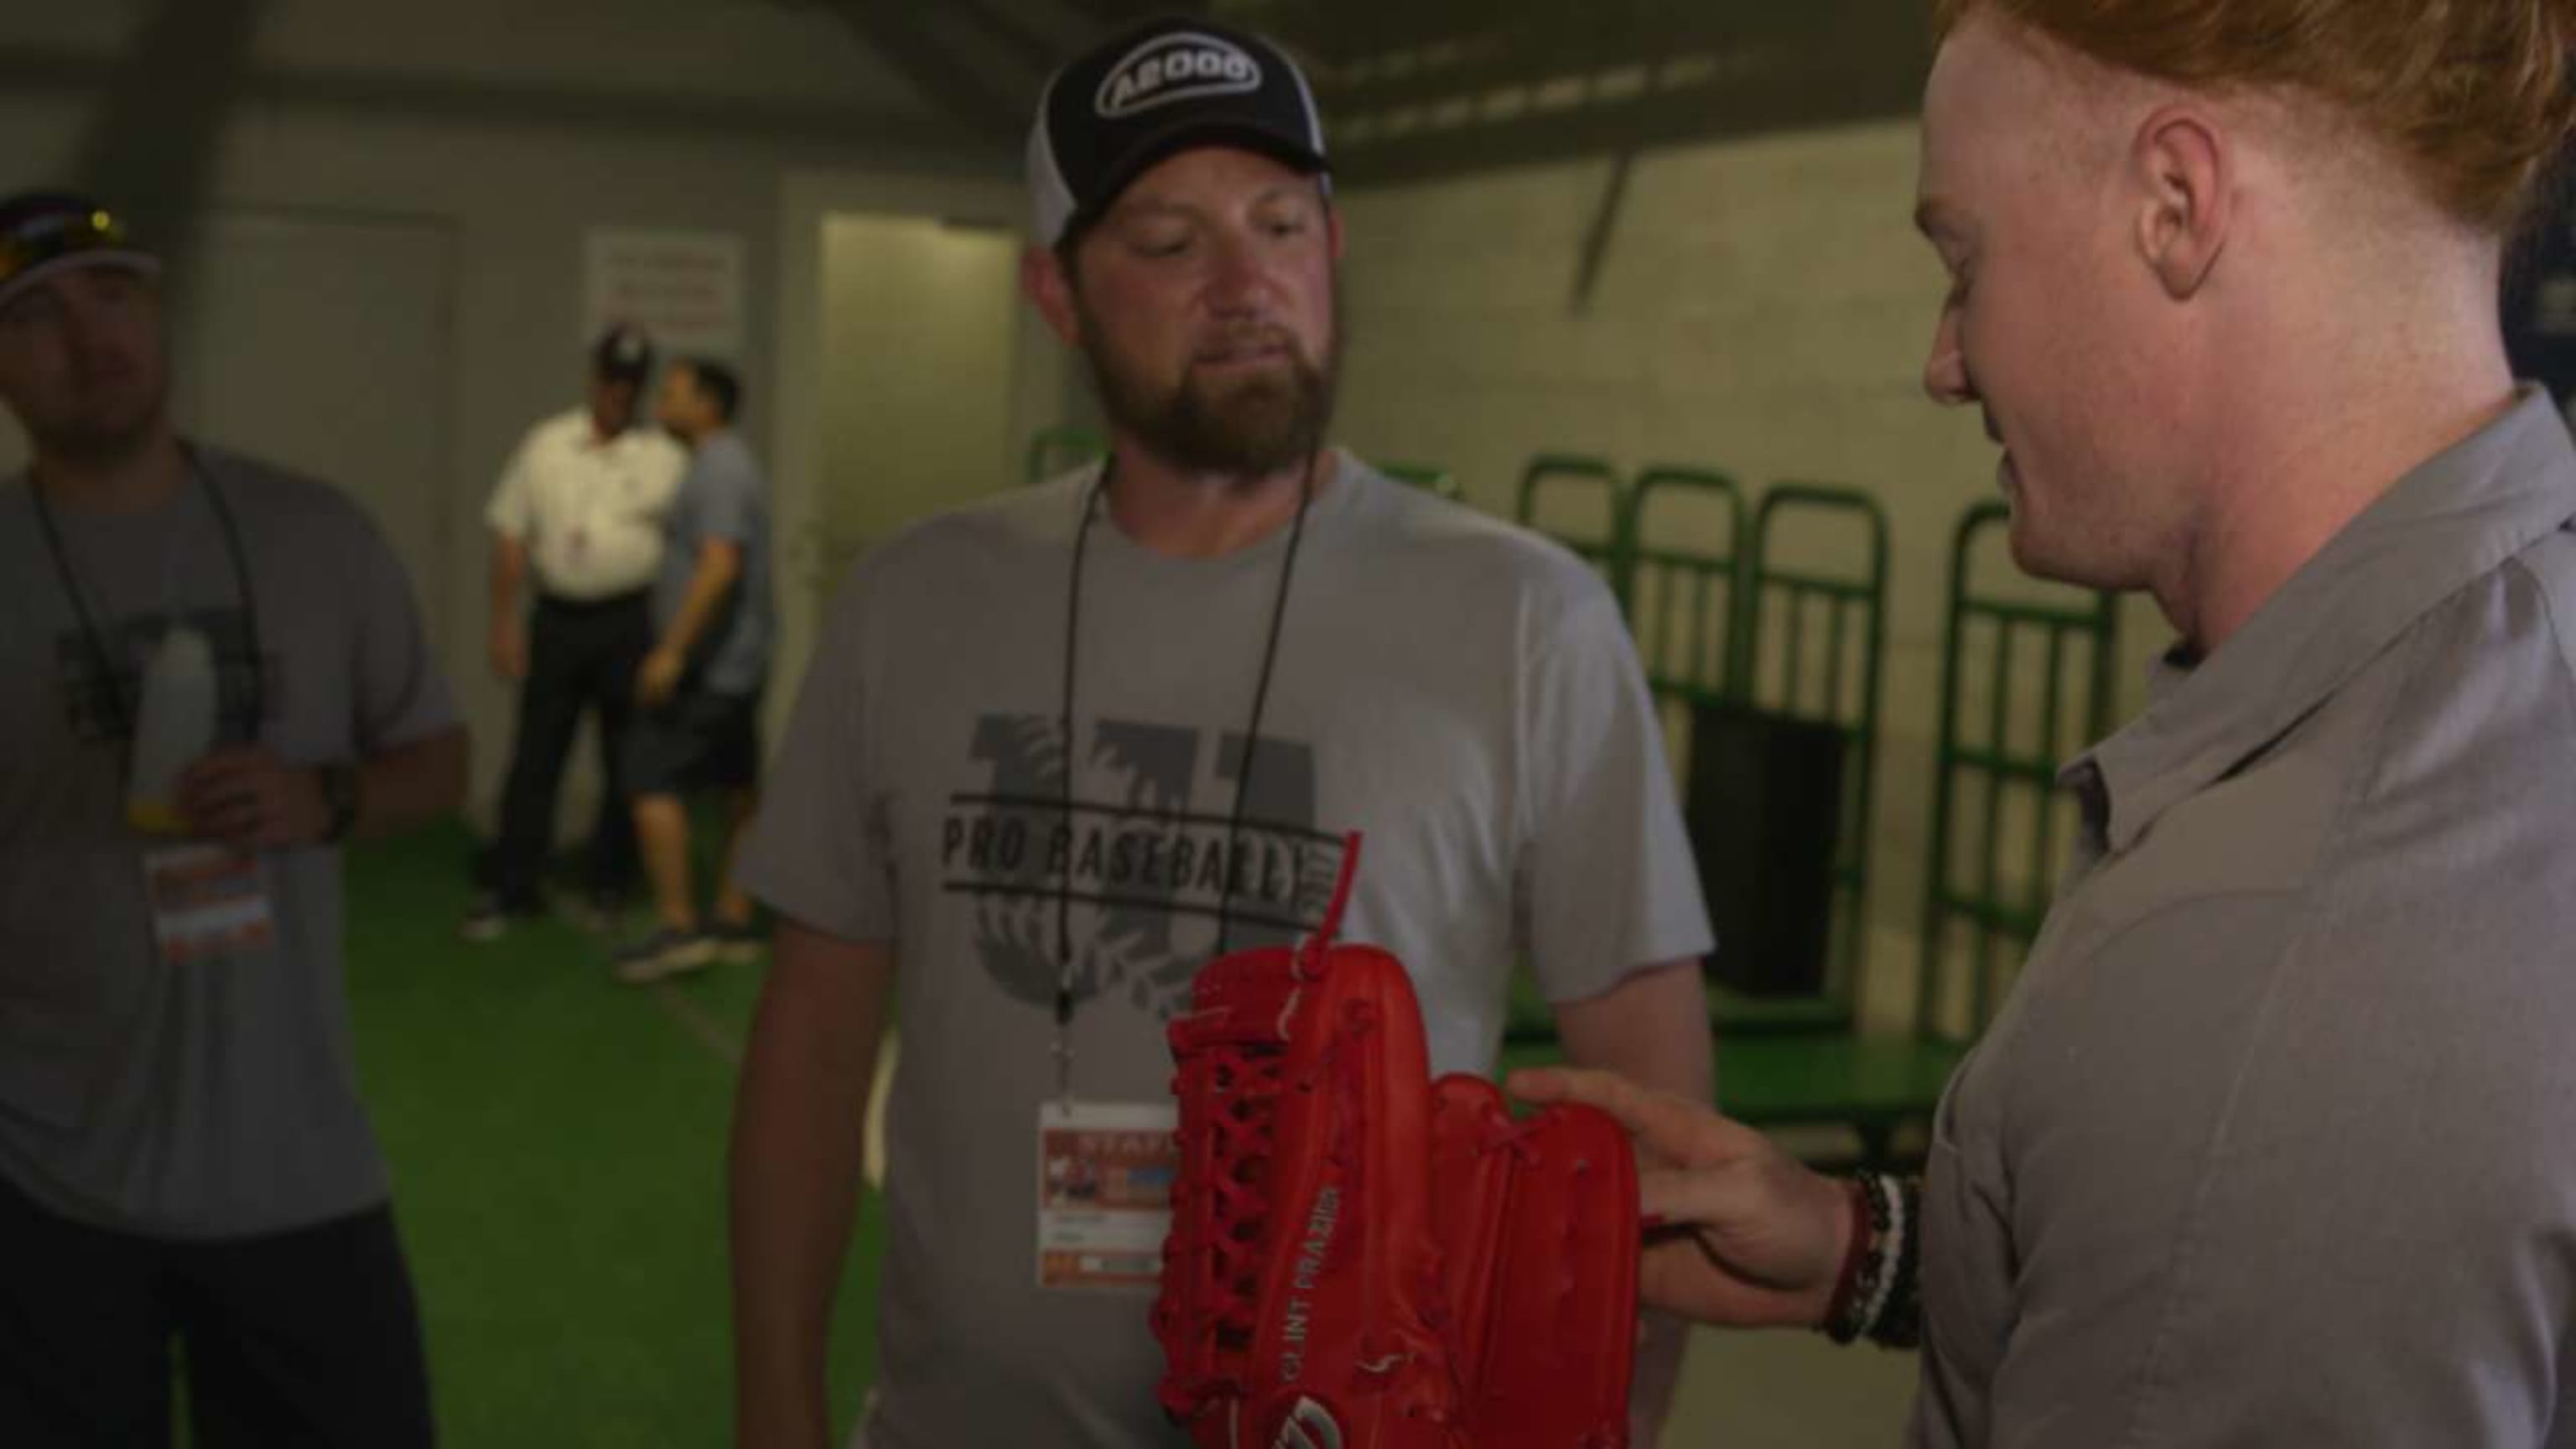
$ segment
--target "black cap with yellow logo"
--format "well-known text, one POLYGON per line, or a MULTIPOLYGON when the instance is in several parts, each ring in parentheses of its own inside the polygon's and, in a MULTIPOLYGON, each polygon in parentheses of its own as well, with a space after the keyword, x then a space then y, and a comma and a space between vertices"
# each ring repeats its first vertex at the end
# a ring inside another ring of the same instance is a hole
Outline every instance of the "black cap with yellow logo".
POLYGON ((47 190, 21 193, 0 201, 0 306, 4 306, 54 273, 81 266, 114 266, 149 274, 160 272, 161 260, 132 242, 122 221, 93 199, 69 191, 47 190))

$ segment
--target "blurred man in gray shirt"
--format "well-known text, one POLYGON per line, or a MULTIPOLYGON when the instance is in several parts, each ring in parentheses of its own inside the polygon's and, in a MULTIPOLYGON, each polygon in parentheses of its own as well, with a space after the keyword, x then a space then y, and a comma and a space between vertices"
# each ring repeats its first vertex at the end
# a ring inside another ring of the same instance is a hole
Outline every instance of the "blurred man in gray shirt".
POLYGON ((427 1446, 434 1433, 418 1316, 382 1160, 358 1087, 343 978, 342 843, 449 816, 463 795, 468 745, 424 634, 404 567, 360 508, 336 489, 188 439, 174 427, 160 257, 127 236, 117 216, 83 196, 37 191, 0 202, 0 399, 27 429, 35 455, 26 473, 0 486, 0 813, 0 1445, 156 1445, 171 1442, 173 1381, 183 1382, 192 1444, 427 1446), (132 792, 165 722, 185 712, 191 673, 210 712, 169 813, 136 811, 132 792))
POLYGON ((758 800, 759 714, 775 632, 766 482, 757 461, 734 427, 742 390, 734 371, 710 359, 688 359, 669 369, 656 406, 657 421, 690 450, 692 460, 666 521, 661 565, 652 590, 653 644, 637 674, 638 715, 624 761, 641 854, 653 890, 656 920, 651 932, 621 951, 615 973, 627 984, 644 984, 724 958, 740 960, 758 954, 753 903, 734 881, 731 864, 758 800), (700 919, 691 878, 686 792, 712 788, 725 792, 729 835, 711 923, 700 919))

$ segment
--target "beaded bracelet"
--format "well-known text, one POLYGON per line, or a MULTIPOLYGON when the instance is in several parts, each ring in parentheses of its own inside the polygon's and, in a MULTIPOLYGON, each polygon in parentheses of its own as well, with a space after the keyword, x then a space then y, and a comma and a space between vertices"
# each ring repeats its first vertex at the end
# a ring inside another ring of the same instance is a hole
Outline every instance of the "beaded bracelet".
POLYGON ((1922 1230, 1919 1181, 1863 1173, 1853 1178, 1854 1230, 1822 1328, 1835 1343, 1848 1344, 1864 1337, 1887 1347, 1913 1347, 1919 1343, 1921 1331, 1919 1279, 1922 1230))
POLYGON ((1894 1178, 1881 1175, 1872 1178, 1872 1186, 1883 1201, 1880 1231, 1872 1246, 1872 1256, 1881 1269, 1874 1277, 1872 1293, 1861 1316, 1863 1335, 1874 1337, 1899 1286, 1897 1281, 1904 1261, 1904 1248, 1913 1235, 1905 1198, 1894 1178))
POLYGON ((1919 1179, 1906 1179, 1895 1184, 1903 1197, 1902 1210, 1912 1227, 1901 1244, 1889 1299, 1869 1335, 1875 1343, 1892 1348, 1912 1348, 1920 1345, 1922 1334, 1920 1275, 1923 1237, 1921 1207, 1921 1185, 1919 1179))
MULTIPOLYGON (((1856 1208, 1865 1207, 1866 1213, 1855 1211, 1855 1248, 1857 1268, 1852 1291, 1839 1313, 1828 1314, 1824 1329, 1836 1344, 1849 1344, 1867 1332, 1882 1306, 1892 1263, 1882 1248, 1891 1229, 1893 1208, 1885 1180, 1870 1173, 1855 1178, 1856 1208), (1863 1217, 1867 1220, 1865 1236, 1860 1230, 1863 1217)), ((1847 1258, 1846 1270, 1850 1271, 1853 1262, 1847 1258)))

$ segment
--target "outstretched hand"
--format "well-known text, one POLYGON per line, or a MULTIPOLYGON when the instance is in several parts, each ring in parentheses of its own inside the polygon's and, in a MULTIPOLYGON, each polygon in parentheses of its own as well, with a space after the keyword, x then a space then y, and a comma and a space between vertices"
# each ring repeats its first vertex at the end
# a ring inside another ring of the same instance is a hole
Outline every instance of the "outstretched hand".
POLYGON ((1640 1260, 1641 1294, 1647 1302, 1707 1323, 1743 1327, 1815 1327, 1824 1319, 1849 1240, 1853 1203, 1844 1186, 1796 1162, 1763 1135, 1693 1100, 1646 1089, 1611 1073, 1569 1068, 1515 1071, 1505 1085, 1511 1095, 1534 1104, 1581 1102, 1606 1112, 1629 1129, 1637 1152, 1641 1207, 1649 1226, 1640 1260))

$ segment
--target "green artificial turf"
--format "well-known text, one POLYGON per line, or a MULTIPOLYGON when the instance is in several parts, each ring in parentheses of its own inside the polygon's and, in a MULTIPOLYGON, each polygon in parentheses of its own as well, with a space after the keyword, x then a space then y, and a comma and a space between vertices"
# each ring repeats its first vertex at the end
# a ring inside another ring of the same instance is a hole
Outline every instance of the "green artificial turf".
MULTIPOLYGON (((394 1202, 420 1296, 442 1442, 472 1449, 605 1445, 714 1445, 729 1442, 731 1379, 726 1272, 724 1163, 733 1081, 729 1060, 656 993, 675 995, 721 1038, 739 1044, 758 994, 760 967, 720 966, 649 991, 620 987, 608 979, 609 942, 554 919, 519 926, 493 945, 461 944, 454 930, 467 901, 467 838, 453 829, 351 852, 348 873, 348 976, 361 1079, 394 1179, 394 1202)), ((855 1414, 872 1365, 874 1286, 882 1226, 871 1194, 843 1285, 832 1369, 836 1424, 855 1414)))

